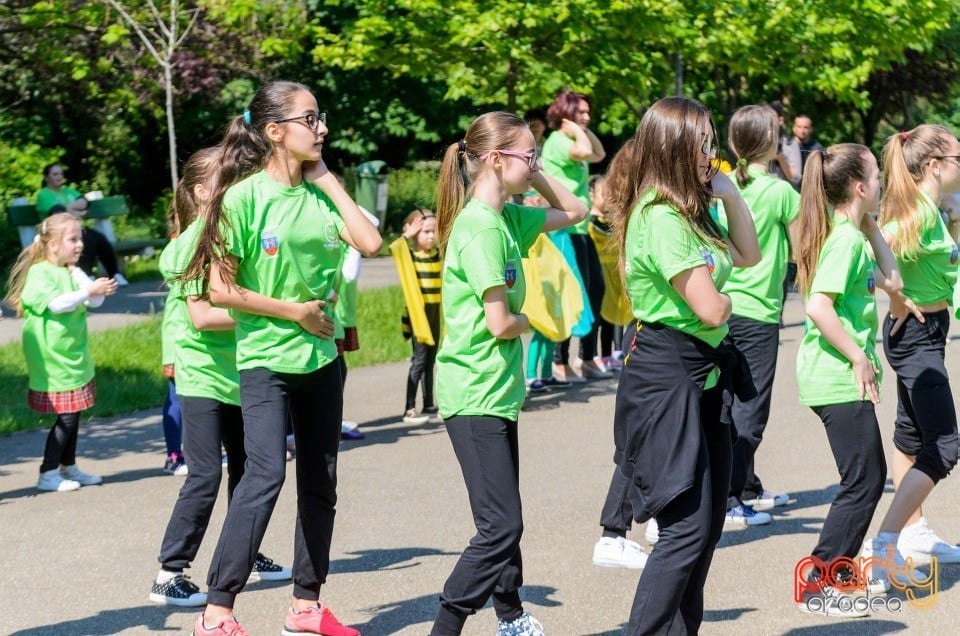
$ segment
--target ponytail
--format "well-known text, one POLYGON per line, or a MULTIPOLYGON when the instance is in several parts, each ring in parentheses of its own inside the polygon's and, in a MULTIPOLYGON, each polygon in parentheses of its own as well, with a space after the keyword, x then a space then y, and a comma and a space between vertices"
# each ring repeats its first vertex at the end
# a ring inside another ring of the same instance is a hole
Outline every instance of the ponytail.
POLYGON ((461 158, 463 154, 459 147, 462 141, 448 146, 442 163, 436 191, 437 244, 441 254, 444 254, 454 220, 464 204, 468 185, 464 177, 464 171, 461 158))
POLYGON ((894 134, 885 143, 882 156, 884 181, 879 224, 884 225, 891 221, 898 221, 898 232, 892 246, 893 253, 903 260, 914 260, 919 257, 919 247, 921 232, 926 228, 921 227, 922 218, 919 212, 922 193, 919 184, 925 176, 929 161, 935 154, 945 152, 949 148, 947 139, 952 139, 953 135, 947 128, 939 125, 920 125, 912 130, 894 134))
POLYGON ((748 105, 737 110, 731 118, 728 128, 728 144, 736 159, 736 166, 734 172, 736 181, 740 188, 745 188, 753 179, 748 172, 747 167, 750 162, 756 162, 768 155, 778 140, 779 130, 779 121, 776 111, 766 105, 748 105))

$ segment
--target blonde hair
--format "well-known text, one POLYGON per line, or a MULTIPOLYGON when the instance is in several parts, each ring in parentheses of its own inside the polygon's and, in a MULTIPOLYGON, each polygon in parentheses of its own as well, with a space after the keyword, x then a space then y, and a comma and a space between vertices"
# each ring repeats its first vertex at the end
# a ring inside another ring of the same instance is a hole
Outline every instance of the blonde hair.
POLYGON ((920 236, 923 230, 919 210, 922 193, 919 184, 926 175, 929 161, 934 155, 949 151, 949 139, 953 139, 953 133, 944 126, 924 124, 906 132, 897 133, 891 136, 884 145, 882 160, 883 166, 883 193, 879 218, 881 226, 893 220, 898 221, 899 229, 892 246, 893 253, 903 260, 915 260, 919 255, 920 236))
POLYGON ((798 225, 799 244, 796 249, 797 271, 797 283, 802 293, 808 294, 812 285, 821 251, 833 227, 832 208, 847 202, 851 197, 851 185, 856 181, 865 181, 869 167, 867 159, 871 151, 861 144, 845 143, 832 146, 825 151, 815 151, 810 154, 805 165, 801 190, 801 204, 797 221, 798 225))
POLYGON ((41 222, 37 227, 37 235, 32 244, 22 251, 15 262, 11 270, 8 281, 5 303, 16 311, 18 317, 23 315, 21 298, 28 271, 34 264, 48 259, 50 245, 60 241, 72 225, 79 225, 79 221, 70 213, 62 212, 53 214, 41 222))
POLYGON ((471 124, 462 140, 447 147, 442 164, 436 192, 437 244, 442 254, 445 250, 453 223, 471 192, 473 183, 482 166, 481 157, 491 151, 506 148, 515 141, 521 129, 530 129, 524 120, 515 114, 504 112, 490 112, 479 116, 471 124))

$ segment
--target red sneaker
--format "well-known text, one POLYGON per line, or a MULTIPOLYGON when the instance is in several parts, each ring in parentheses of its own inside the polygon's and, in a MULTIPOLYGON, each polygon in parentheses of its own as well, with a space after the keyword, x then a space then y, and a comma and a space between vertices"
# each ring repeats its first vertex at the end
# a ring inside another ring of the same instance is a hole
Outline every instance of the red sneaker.
POLYGON ((295 613, 292 608, 288 610, 284 627, 281 632, 282 636, 301 636, 311 634, 319 634, 325 636, 360 636, 360 631, 344 625, 337 619, 329 608, 321 604, 317 607, 313 607, 295 613))
POLYGON ((249 636, 248 632, 239 624, 235 617, 231 616, 225 619, 217 625, 211 628, 207 628, 204 624, 204 618, 202 613, 197 618, 192 636, 249 636))

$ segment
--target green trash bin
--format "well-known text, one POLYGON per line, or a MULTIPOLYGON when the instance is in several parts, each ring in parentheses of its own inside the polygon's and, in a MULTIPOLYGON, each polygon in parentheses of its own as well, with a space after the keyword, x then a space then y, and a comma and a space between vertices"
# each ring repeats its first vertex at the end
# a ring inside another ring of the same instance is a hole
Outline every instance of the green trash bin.
POLYGON ((357 204, 376 216, 380 219, 380 227, 384 226, 387 207, 387 198, 388 190, 387 186, 388 172, 387 164, 379 159, 359 164, 356 169, 357 183, 355 198, 357 204))

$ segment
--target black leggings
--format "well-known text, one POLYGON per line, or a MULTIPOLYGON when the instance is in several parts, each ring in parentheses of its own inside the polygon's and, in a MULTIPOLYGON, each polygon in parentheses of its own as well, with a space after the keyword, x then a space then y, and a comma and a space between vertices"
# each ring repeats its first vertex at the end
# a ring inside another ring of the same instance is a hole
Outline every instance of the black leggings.
POLYGON ((59 414, 48 435, 45 447, 43 461, 40 467, 41 473, 56 469, 61 465, 74 465, 75 460, 80 416, 80 412, 65 414, 59 414))
POLYGON ((96 265, 98 260, 103 264, 106 277, 113 278, 119 271, 116 257, 113 247, 102 233, 90 228, 82 228, 83 251, 77 265, 86 273, 91 274, 96 265))

